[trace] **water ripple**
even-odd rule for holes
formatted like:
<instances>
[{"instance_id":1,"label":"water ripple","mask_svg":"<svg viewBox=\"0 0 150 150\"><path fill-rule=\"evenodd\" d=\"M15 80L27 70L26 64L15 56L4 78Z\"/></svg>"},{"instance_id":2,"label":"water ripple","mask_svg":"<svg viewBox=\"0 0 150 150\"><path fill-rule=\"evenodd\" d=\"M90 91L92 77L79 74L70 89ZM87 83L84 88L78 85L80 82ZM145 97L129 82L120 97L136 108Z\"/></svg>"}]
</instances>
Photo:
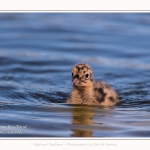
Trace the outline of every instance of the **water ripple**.
<instances>
[{"instance_id":1,"label":"water ripple","mask_svg":"<svg viewBox=\"0 0 150 150\"><path fill-rule=\"evenodd\" d=\"M80 137L148 137L149 133L150 93L149 89L150 85L149 79L150 75L150 61L149 57L150 53L149 49L150 45L150 15L145 13L93 13L0 13L0 105L0 126L14 125L27 125L27 129L23 130L23 134L0 134L1 137L5 136L8 137L14 136L19 137ZM119 92L120 101L118 105L110 108L75 105L67 105L65 102L72 88L71 81L71 69L73 65L80 62L87 63L92 67L95 80L104 80L114 87Z\"/></svg>"}]
</instances>

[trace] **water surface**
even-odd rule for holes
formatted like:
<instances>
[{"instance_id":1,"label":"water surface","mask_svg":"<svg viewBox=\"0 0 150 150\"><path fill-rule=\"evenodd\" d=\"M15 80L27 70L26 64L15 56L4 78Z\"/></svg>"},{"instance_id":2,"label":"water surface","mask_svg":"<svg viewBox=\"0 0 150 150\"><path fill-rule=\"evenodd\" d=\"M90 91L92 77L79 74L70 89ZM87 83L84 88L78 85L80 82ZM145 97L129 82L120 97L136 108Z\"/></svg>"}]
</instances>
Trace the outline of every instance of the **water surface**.
<instances>
[{"instance_id":1,"label":"water surface","mask_svg":"<svg viewBox=\"0 0 150 150\"><path fill-rule=\"evenodd\" d=\"M0 13L0 137L150 137L150 49L150 13L138 13ZM107 108L101 107L68 105L65 102L72 88L71 81L71 69L73 65L80 62L88 63L93 69L95 80L103 80L111 85L118 91L120 98L120 103L116 106Z\"/></svg>"}]
</instances>

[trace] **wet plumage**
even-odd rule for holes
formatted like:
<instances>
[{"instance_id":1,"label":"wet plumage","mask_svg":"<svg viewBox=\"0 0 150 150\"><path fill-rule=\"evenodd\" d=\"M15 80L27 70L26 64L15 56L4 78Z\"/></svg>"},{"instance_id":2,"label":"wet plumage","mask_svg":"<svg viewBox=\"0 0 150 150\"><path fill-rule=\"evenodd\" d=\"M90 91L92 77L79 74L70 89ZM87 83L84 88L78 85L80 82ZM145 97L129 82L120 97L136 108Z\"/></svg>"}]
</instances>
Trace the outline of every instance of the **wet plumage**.
<instances>
[{"instance_id":1,"label":"wet plumage","mask_svg":"<svg viewBox=\"0 0 150 150\"><path fill-rule=\"evenodd\" d=\"M73 89L71 93L69 98L67 99L67 103L70 104L79 104L92 105L107 106L111 106L115 105L119 101L117 92L110 86L103 81L99 81L97 82L93 81L93 77L92 70L89 65L80 63L80 64L75 65L72 69L72 81Z\"/></svg>"}]
</instances>

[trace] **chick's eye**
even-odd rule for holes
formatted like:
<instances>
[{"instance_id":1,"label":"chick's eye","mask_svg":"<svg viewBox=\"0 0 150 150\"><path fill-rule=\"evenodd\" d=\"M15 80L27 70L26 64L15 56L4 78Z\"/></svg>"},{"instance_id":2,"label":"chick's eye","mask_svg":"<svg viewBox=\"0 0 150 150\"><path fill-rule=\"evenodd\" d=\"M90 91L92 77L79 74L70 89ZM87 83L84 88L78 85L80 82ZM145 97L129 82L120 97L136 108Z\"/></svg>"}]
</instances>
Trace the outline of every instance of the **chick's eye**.
<instances>
[{"instance_id":1,"label":"chick's eye","mask_svg":"<svg viewBox=\"0 0 150 150\"><path fill-rule=\"evenodd\" d=\"M88 78L89 76L89 74L87 74L86 73L85 78Z\"/></svg>"}]
</instances>

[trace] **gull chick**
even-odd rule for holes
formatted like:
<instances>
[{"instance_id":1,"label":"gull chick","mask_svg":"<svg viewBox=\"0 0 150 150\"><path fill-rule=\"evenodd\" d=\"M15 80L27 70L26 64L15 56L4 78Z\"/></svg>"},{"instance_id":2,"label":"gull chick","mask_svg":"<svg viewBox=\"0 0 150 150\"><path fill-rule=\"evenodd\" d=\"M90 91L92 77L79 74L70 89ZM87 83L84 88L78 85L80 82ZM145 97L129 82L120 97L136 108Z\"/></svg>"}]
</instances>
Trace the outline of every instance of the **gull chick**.
<instances>
[{"instance_id":1,"label":"gull chick","mask_svg":"<svg viewBox=\"0 0 150 150\"><path fill-rule=\"evenodd\" d=\"M67 103L70 104L82 104L86 105L103 106L112 106L117 104L118 102L119 101L117 92L109 85L107 84L103 81L99 81L97 82L93 81L93 77L92 70L89 65L81 63L76 65L72 68L72 81L73 89L71 93L69 98L67 99Z\"/></svg>"}]
</instances>

